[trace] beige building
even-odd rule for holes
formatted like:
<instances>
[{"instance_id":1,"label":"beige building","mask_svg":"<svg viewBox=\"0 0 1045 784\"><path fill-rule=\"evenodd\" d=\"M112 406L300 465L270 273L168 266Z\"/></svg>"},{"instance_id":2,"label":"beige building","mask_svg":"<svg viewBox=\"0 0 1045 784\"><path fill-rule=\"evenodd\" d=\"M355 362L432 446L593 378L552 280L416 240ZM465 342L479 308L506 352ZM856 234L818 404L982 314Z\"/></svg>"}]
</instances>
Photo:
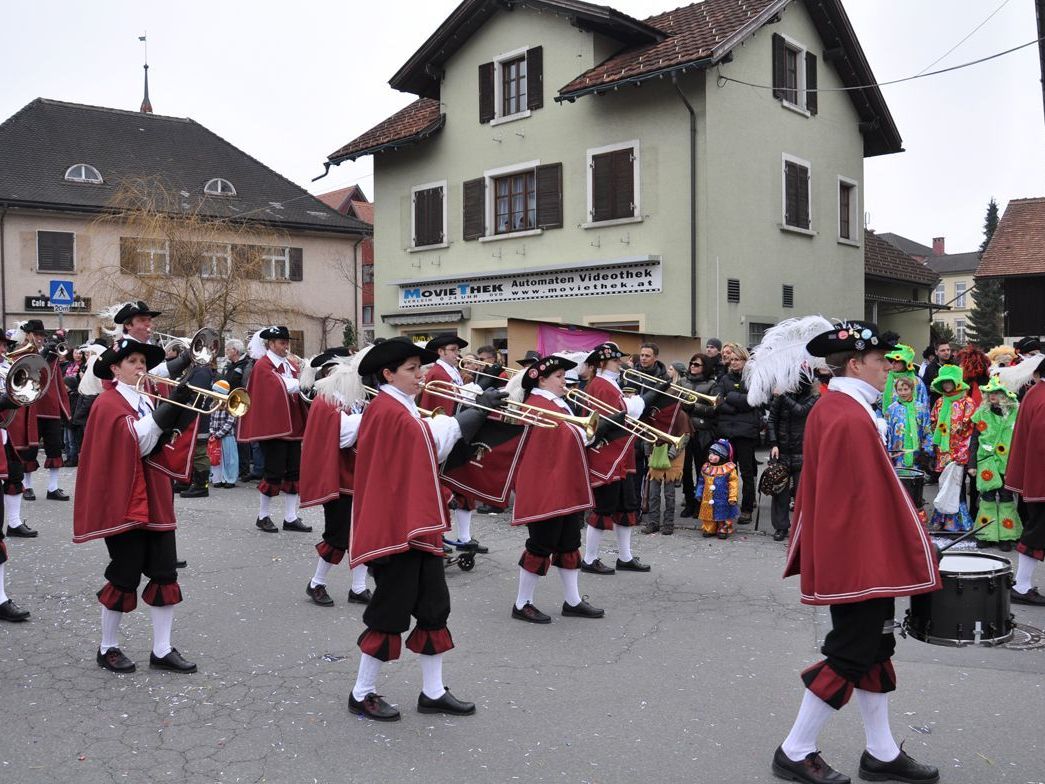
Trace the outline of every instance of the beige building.
<instances>
[{"instance_id":1,"label":"beige building","mask_svg":"<svg viewBox=\"0 0 1045 784\"><path fill-rule=\"evenodd\" d=\"M646 332L757 342L766 328L782 318L818 311L843 316L864 314L863 158L901 151L900 137L878 89L839 90L875 82L840 2L708 0L639 21L609 8L575 1L525 0L506 10L498 4L464 0L391 80L392 87L419 96L415 102L329 156L329 163L375 155L375 328L378 335L408 334L421 337L454 328L474 343L505 341L508 318L522 318Z\"/></svg>"},{"instance_id":2,"label":"beige building","mask_svg":"<svg viewBox=\"0 0 1045 784\"><path fill-rule=\"evenodd\" d=\"M0 288L3 322L8 328L27 318L40 318L50 330L60 323L49 297L52 281L71 283L76 299L61 319L73 342L98 335L103 324L93 315L114 302L141 297L163 313L156 328L174 334L189 334L202 324L217 328L228 336L239 336L272 322L286 323L294 336L294 350L304 355L341 342L344 321L353 319L356 272L369 227L354 218L343 216L192 120L36 99L0 126Z\"/></svg>"}]
</instances>

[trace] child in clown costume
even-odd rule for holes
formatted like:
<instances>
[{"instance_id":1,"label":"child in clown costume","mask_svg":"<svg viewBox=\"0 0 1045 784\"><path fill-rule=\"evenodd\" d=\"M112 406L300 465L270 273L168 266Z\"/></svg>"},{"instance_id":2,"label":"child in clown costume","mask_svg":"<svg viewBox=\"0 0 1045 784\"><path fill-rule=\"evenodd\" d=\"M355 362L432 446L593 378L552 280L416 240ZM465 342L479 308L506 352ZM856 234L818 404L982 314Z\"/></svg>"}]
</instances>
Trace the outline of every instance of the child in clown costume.
<instances>
[{"instance_id":1,"label":"child in clown costume","mask_svg":"<svg viewBox=\"0 0 1045 784\"><path fill-rule=\"evenodd\" d=\"M901 375L895 381L896 386L891 404L885 407L885 415L887 426L887 449L894 464L899 467L914 467L922 456L929 457L933 453L932 426L927 400L917 400L916 391L919 387L924 391L924 386L917 377L913 380Z\"/></svg>"},{"instance_id":2,"label":"child in clown costume","mask_svg":"<svg viewBox=\"0 0 1045 784\"><path fill-rule=\"evenodd\" d=\"M953 461L965 467L969 459L969 450L972 433L972 417L977 407L968 395L969 387L963 378L962 368L953 364L941 367L939 374L932 383L932 390L941 396L934 404L931 417L933 432L932 440L935 450L934 470L938 473ZM941 530L949 532L964 532L972 529L972 521L968 511L964 481L962 481L960 508L956 514L945 514L935 510L930 521L930 530Z\"/></svg>"},{"instance_id":3,"label":"child in clown costume","mask_svg":"<svg viewBox=\"0 0 1045 784\"><path fill-rule=\"evenodd\" d=\"M976 520L977 527L989 523L988 527L978 532L976 538L980 547L996 545L1003 551L1009 551L1022 534L1022 523L1017 510L1016 494L1004 487L1004 477L1019 405L1014 394L1008 391L995 375L981 390L984 395L983 401L972 417L973 428L968 465L968 474L974 478L979 494L979 505Z\"/></svg>"},{"instance_id":4,"label":"child in clown costume","mask_svg":"<svg viewBox=\"0 0 1045 784\"><path fill-rule=\"evenodd\" d=\"M727 539L734 529L734 525L739 516L738 499L738 472L733 459L733 447L727 439L719 439L710 446L707 460L702 467L700 476L695 489L695 497L699 504L697 519L701 520L703 537L717 536L721 539Z\"/></svg>"}]
</instances>

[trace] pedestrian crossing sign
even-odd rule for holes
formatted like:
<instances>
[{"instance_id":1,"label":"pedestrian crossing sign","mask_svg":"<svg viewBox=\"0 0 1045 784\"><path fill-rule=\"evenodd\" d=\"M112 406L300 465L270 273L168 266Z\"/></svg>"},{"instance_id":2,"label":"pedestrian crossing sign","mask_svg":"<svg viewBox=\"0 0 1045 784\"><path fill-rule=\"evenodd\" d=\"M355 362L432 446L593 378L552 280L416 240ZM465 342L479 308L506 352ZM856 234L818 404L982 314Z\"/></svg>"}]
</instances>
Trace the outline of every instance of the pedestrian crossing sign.
<instances>
[{"instance_id":1,"label":"pedestrian crossing sign","mask_svg":"<svg viewBox=\"0 0 1045 784\"><path fill-rule=\"evenodd\" d=\"M52 306L70 306L73 304L74 292L72 281L58 280L50 280L50 286L49 301Z\"/></svg>"}]
</instances>

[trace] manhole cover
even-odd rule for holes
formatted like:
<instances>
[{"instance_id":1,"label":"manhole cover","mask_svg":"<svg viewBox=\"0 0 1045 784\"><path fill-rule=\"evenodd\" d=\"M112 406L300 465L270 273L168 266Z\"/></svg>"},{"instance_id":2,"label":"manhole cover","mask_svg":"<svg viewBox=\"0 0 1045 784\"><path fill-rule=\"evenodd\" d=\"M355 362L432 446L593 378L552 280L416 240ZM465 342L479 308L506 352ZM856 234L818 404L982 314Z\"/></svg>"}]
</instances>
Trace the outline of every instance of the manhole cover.
<instances>
[{"instance_id":1,"label":"manhole cover","mask_svg":"<svg viewBox=\"0 0 1045 784\"><path fill-rule=\"evenodd\" d=\"M1025 624L1015 624L1014 633L1012 640L1000 647L1018 650L1028 650L1032 649L1045 648L1045 631Z\"/></svg>"}]
</instances>

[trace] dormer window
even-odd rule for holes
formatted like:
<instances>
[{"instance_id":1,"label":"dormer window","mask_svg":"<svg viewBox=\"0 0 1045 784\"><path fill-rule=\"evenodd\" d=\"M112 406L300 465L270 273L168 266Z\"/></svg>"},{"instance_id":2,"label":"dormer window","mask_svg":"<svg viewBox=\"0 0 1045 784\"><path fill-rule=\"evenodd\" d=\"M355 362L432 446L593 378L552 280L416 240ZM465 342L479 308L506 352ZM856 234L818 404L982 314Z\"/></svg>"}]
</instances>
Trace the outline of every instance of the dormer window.
<instances>
[{"instance_id":1,"label":"dormer window","mask_svg":"<svg viewBox=\"0 0 1045 784\"><path fill-rule=\"evenodd\" d=\"M103 179L98 170L94 167L88 164L80 163L69 167L63 177L67 181L79 183L102 184Z\"/></svg>"},{"instance_id":2,"label":"dormer window","mask_svg":"<svg viewBox=\"0 0 1045 784\"><path fill-rule=\"evenodd\" d=\"M204 187L204 192L209 195L226 196L236 196L236 190L230 181L222 178L213 178L206 183Z\"/></svg>"}]
</instances>

